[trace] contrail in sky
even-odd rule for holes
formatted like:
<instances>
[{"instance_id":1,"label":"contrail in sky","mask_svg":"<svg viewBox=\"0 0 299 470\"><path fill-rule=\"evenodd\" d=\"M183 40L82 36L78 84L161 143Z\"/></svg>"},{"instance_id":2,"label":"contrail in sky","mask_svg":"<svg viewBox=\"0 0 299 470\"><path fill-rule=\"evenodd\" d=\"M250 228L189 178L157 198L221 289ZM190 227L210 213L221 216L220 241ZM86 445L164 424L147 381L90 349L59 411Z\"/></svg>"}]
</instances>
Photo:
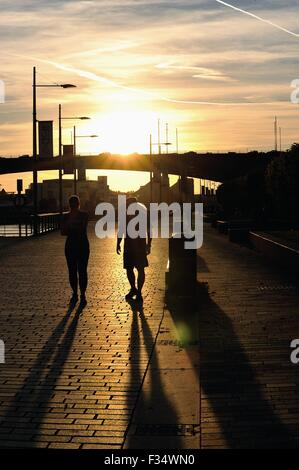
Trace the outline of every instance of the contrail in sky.
<instances>
[{"instance_id":1,"label":"contrail in sky","mask_svg":"<svg viewBox=\"0 0 299 470\"><path fill-rule=\"evenodd\" d=\"M141 89L132 88L118 83L114 81L101 76L94 73L63 64L48 60L40 59L36 59L53 66L57 68L77 75L94 81L100 82L113 87L122 89L136 93L142 94L157 100L173 103L182 104L207 105L224 106L237 106L268 105L273 105L279 103L271 102L219 102L184 100L178 100L165 97L152 92Z\"/></svg>"},{"instance_id":2,"label":"contrail in sky","mask_svg":"<svg viewBox=\"0 0 299 470\"><path fill-rule=\"evenodd\" d=\"M299 34L296 33L277 24L269 20L263 18L248 11L235 6L229 3L225 2L221 0L215 0L216 2L232 9L236 11L240 12L260 21L270 25L288 34L298 38Z\"/></svg>"},{"instance_id":3,"label":"contrail in sky","mask_svg":"<svg viewBox=\"0 0 299 470\"><path fill-rule=\"evenodd\" d=\"M130 91L134 93L141 94L150 98L171 103L217 106L241 106L274 105L285 104L285 102L248 102L244 101L236 102L221 102L207 101L187 100L171 99L153 92L141 89L133 88L121 84L115 81L94 73L67 65L49 60L34 58L23 55L13 54L2 51L4 54L27 59L36 60L36 61L46 63L60 69L94 81L100 82L108 86L125 90ZM290 35L298 38L299 34L292 31L248 11L221 0L214 0L218 3L229 8L267 24Z\"/></svg>"},{"instance_id":4,"label":"contrail in sky","mask_svg":"<svg viewBox=\"0 0 299 470\"><path fill-rule=\"evenodd\" d=\"M212 106L253 106L268 105L266 106L285 104L285 102L248 102L244 101L236 102L222 102L208 101L186 100L172 99L147 90L129 87L130 86L123 85L115 81L94 73L68 65L45 59L12 53L4 52L6 55L28 59L47 64L64 71L83 77L87 79L105 84L105 85L143 95L156 100L177 104L203 105Z\"/></svg>"}]
</instances>

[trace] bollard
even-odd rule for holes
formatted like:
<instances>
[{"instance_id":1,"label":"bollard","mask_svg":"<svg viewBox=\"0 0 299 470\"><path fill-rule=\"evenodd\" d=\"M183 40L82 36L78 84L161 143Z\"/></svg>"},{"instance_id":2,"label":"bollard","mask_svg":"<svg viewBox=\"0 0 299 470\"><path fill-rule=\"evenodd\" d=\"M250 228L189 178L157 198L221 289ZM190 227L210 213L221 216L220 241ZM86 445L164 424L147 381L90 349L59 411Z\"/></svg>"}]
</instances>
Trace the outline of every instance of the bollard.
<instances>
[{"instance_id":1,"label":"bollard","mask_svg":"<svg viewBox=\"0 0 299 470\"><path fill-rule=\"evenodd\" d=\"M174 236L169 239L169 261L168 284L168 288L169 292L179 296L194 296L196 292L197 274L197 249L185 249L184 244L187 238L174 238Z\"/></svg>"}]
</instances>

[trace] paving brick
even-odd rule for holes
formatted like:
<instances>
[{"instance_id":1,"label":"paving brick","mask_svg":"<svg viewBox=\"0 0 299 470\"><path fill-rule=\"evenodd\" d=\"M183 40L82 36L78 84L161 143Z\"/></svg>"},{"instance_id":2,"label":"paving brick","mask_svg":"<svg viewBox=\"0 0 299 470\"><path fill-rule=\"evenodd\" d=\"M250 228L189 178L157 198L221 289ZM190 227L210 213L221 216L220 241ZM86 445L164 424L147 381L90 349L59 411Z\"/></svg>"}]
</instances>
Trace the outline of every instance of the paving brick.
<instances>
[{"instance_id":1,"label":"paving brick","mask_svg":"<svg viewBox=\"0 0 299 470\"><path fill-rule=\"evenodd\" d=\"M50 443L48 446L48 448L53 449L80 449L81 445L78 443L68 443L65 442L61 443L56 442L54 443Z\"/></svg>"},{"instance_id":2,"label":"paving brick","mask_svg":"<svg viewBox=\"0 0 299 470\"><path fill-rule=\"evenodd\" d=\"M78 443L95 445L96 444L102 444L106 445L113 444L121 446L123 441L123 436L121 437L115 437L109 436L105 437L85 437L81 436L79 437L73 437L71 442Z\"/></svg>"}]
</instances>

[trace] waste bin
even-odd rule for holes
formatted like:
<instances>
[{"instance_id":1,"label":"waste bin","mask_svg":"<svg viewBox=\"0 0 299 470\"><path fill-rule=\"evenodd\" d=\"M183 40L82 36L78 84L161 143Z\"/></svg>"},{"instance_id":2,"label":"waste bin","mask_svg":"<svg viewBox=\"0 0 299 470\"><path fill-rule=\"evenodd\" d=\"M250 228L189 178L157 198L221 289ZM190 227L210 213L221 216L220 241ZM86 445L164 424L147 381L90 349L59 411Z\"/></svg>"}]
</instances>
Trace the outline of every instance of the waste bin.
<instances>
[{"instance_id":1,"label":"waste bin","mask_svg":"<svg viewBox=\"0 0 299 470\"><path fill-rule=\"evenodd\" d=\"M178 239L174 236L169 239L169 260L168 283L168 291L176 295L183 296L195 296L197 279L197 249L186 249L184 245L185 241L191 240L184 237Z\"/></svg>"}]
</instances>

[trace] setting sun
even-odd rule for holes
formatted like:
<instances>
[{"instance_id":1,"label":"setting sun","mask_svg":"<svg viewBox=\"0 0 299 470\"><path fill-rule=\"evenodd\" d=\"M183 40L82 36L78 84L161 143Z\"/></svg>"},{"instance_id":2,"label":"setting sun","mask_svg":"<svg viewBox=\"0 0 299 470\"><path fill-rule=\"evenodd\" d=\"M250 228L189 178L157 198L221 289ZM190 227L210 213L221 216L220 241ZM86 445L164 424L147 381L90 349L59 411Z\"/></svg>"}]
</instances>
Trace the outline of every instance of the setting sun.
<instances>
[{"instance_id":1,"label":"setting sun","mask_svg":"<svg viewBox=\"0 0 299 470\"><path fill-rule=\"evenodd\" d=\"M87 134L95 134L100 137L92 139L85 139L77 142L77 150L78 154L90 153L95 154L105 152L127 154L136 152L139 153L149 153L150 149L150 133L156 130L158 117L154 112L140 111L114 111L93 116L86 126L80 127L80 132Z\"/></svg>"}]
</instances>

